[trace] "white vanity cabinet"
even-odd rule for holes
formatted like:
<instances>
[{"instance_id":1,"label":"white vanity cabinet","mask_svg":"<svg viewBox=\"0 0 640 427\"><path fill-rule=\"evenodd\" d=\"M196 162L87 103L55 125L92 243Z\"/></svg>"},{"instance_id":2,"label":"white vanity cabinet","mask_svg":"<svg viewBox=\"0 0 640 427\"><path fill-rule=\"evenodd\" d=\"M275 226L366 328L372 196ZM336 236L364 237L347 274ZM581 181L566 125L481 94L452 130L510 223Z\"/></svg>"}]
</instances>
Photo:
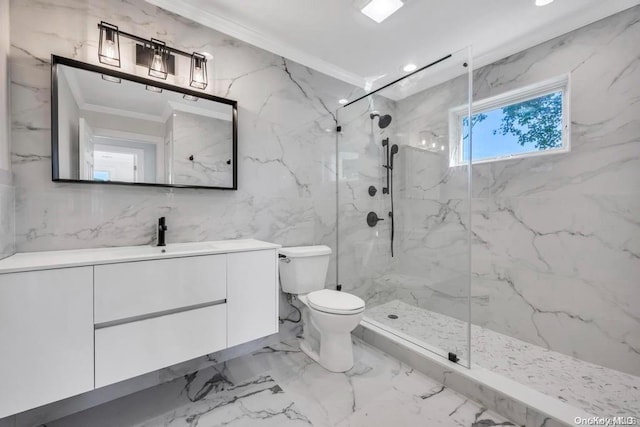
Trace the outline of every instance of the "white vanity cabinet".
<instances>
[{"instance_id":1,"label":"white vanity cabinet","mask_svg":"<svg viewBox=\"0 0 640 427\"><path fill-rule=\"evenodd\" d=\"M224 349L227 345L226 284L227 275L226 254L220 254L101 265L94 266L95 310L95 388L111 384L165 367Z\"/></svg>"},{"instance_id":2,"label":"white vanity cabinet","mask_svg":"<svg viewBox=\"0 0 640 427\"><path fill-rule=\"evenodd\" d=\"M165 367L218 351L226 348L226 303L202 308L187 310L176 313L95 330L95 388L111 384Z\"/></svg>"},{"instance_id":3,"label":"white vanity cabinet","mask_svg":"<svg viewBox=\"0 0 640 427\"><path fill-rule=\"evenodd\" d=\"M94 274L95 300L95 323L98 324L173 310L208 303L224 301L226 297L226 254L218 255L197 256L101 265L95 266Z\"/></svg>"},{"instance_id":4,"label":"white vanity cabinet","mask_svg":"<svg viewBox=\"0 0 640 427\"><path fill-rule=\"evenodd\" d=\"M93 267L77 267L48 270L0 274L0 418L35 407L92 390L94 386L94 365L93 342L94 335L93 310Z\"/></svg>"},{"instance_id":5,"label":"white vanity cabinet","mask_svg":"<svg viewBox=\"0 0 640 427\"><path fill-rule=\"evenodd\" d=\"M278 282L277 245L255 240L237 240L167 245L166 249L148 246L16 254L0 261L0 418L183 362L278 332Z\"/></svg>"},{"instance_id":6,"label":"white vanity cabinet","mask_svg":"<svg viewBox=\"0 0 640 427\"><path fill-rule=\"evenodd\" d=\"M227 256L228 325L228 347L237 345L278 332L278 298L279 294L278 279L278 263L277 250L266 250L231 254Z\"/></svg>"}]
</instances>

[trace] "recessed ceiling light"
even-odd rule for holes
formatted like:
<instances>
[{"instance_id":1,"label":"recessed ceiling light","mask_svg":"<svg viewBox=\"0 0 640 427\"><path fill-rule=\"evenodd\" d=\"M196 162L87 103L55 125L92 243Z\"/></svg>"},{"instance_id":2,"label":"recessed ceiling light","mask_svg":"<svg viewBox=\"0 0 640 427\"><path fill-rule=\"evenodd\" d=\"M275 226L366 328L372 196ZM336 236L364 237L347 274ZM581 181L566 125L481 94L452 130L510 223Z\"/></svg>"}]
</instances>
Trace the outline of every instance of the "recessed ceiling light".
<instances>
[{"instance_id":1,"label":"recessed ceiling light","mask_svg":"<svg viewBox=\"0 0 640 427\"><path fill-rule=\"evenodd\" d=\"M549 4L553 2L555 0L535 0L535 5L538 6L544 6Z\"/></svg>"},{"instance_id":2,"label":"recessed ceiling light","mask_svg":"<svg viewBox=\"0 0 640 427\"><path fill-rule=\"evenodd\" d=\"M343 105L349 102L347 101L349 100L342 98L344 99L341 99L337 102L342 105Z\"/></svg>"},{"instance_id":3,"label":"recessed ceiling light","mask_svg":"<svg viewBox=\"0 0 640 427\"><path fill-rule=\"evenodd\" d=\"M409 64L408 64L403 67L403 71L407 72L411 72L416 70L418 66L412 63L411 63Z\"/></svg>"},{"instance_id":4,"label":"recessed ceiling light","mask_svg":"<svg viewBox=\"0 0 640 427\"><path fill-rule=\"evenodd\" d=\"M361 9L361 12L376 22L380 23L386 19L403 6L403 2L400 0L371 0L368 4Z\"/></svg>"}]
</instances>

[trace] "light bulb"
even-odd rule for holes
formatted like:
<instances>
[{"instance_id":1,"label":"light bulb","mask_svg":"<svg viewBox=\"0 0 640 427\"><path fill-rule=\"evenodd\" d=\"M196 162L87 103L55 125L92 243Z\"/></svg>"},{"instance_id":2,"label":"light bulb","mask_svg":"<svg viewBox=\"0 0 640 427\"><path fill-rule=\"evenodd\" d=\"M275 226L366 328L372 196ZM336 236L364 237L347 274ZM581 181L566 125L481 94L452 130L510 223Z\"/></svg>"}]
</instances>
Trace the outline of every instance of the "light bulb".
<instances>
[{"instance_id":1,"label":"light bulb","mask_svg":"<svg viewBox=\"0 0 640 427\"><path fill-rule=\"evenodd\" d=\"M203 71L201 67L195 67L194 69L194 73L193 80L196 82L202 83L204 82L204 78Z\"/></svg>"},{"instance_id":2,"label":"light bulb","mask_svg":"<svg viewBox=\"0 0 640 427\"><path fill-rule=\"evenodd\" d=\"M436 143L434 142L431 143L431 148L435 148L436 147Z\"/></svg>"},{"instance_id":3,"label":"light bulb","mask_svg":"<svg viewBox=\"0 0 640 427\"><path fill-rule=\"evenodd\" d=\"M152 69L160 71L163 69L162 58L158 53L155 53L153 57L153 58L151 66Z\"/></svg>"},{"instance_id":4,"label":"light bulb","mask_svg":"<svg viewBox=\"0 0 640 427\"><path fill-rule=\"evenodd\" d=\"M104 51L104 56L109 57L107 58L115 59L115 43L111 40L107 39Z\"/></svg>"},{"instance_id":5,"label":"light bulb","mask_svg":"<svg viewBox=\"0 0 640 427\"><path fill-rule=\"evenodd\" d=\"M113 66L120 67L119 40L117 27L102 21L99 25L100 31L100 38L98 56L99 62Z\"/></svg>"}]
</instances>

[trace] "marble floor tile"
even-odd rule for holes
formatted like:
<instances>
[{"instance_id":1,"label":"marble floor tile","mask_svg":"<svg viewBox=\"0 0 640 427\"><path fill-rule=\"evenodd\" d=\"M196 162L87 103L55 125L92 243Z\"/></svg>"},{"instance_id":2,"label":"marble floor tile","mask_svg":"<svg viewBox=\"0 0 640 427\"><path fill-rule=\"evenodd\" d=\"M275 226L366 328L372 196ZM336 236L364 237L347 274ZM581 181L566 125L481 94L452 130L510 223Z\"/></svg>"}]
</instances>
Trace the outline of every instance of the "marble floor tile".
<instances>
[{"instance_id":1,"label":"marble floor tile","mask_svg":"<svg viewBox=\"0 0 640 427\"><path fill-rule=\"evenodd\" d=\"M136 425L135 427L147 427L162 426L173 427L189 425L194 426L246 426L250 425L269 426L309 426L310 422L298 409L290 397L268 376L261 376L252 380L236 385L229 385L221 390L201 399L194 397L192 402L154 418Z\"/></svg>"},{"instance_id":2,"label":"marble floor tile","mask_svg":"<svg viewBox=\"0 0 640 427\"><path fill-rule=\"evenodd\" d=\"M169 427L255 426L348 426L381 425L408 426L424 425L481 427L513 424L376 349L354 338L355 367L345 373L334 373L327 371L300 351L296 340L281 343L184 377L46 424L47 427L77 427L90 425L94 427Z\"/></svg>"},{"instance_id":3,"label":"marble floor tile","mask_svg":"<svg viewBox=\"0 0 640 427\"><path fill-rule=\"evenodd\" d=\"M637 416L640 412L640 377L635 376L597 365L513 338L472 324L471 335L471 354L473 363L521 383L573 406L598 416ZM454 318L410 305L397 300L366 309L366 317L419 340L430 346L446 350L459 347L464 349L466 338L466 323ZM397 314L397 319L387 318L390 313Z\"/></svg>"}]
</instances>

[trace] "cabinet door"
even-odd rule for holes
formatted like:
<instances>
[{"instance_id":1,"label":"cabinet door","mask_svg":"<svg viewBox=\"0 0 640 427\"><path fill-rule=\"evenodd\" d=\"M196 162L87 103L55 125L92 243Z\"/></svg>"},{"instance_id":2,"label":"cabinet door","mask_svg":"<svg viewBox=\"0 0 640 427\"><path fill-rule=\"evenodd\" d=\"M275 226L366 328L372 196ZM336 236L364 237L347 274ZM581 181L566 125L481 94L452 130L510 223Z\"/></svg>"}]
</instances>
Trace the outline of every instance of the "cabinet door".
<instances>
[{"instance_id":1,"label":"cabinet door","mask_svg":"<svg viewBox=\"0 0 640 427\"><path fill-rule=\"evenodd\" d=\"M157 260L100 265L95 267L95 323L99 324L139 316L224 300L226 296L226 255L210 255Z\"/></svg>"},{"instance_id":2,"label":"cabinet door","mask_svg":"<svg viewBox=\"0 0 640 427\"><path fill-rule=\"evenodd\" d=\"M275 250L258 251L227 254L227 275L228 347L233 346L278 332L278 283L277 254Z\"/></svg>"},{"instance_id":3,"label":"cabinet door","mask_svg":"<svg viewBox=\"0 0 640 427\"><path fill-rule=\"evenodd\" d=\"M0 274L0 418L15 413L92 390L94 385L93 346L93 304L92 267L80 267L6 274Z\"/></svg>"},{"instance_id":4,"label":"cabinet door","mask_svg":"<svg viewBox=\"0 0 640 427\"><path fill-rule=\"evenodd\" d=\"M95 347L96 371L95 376L96 388L117 382L224 349L226 345L226 304L212 306L104 328L95 330Z\"/></svg>"}]
</instances>

